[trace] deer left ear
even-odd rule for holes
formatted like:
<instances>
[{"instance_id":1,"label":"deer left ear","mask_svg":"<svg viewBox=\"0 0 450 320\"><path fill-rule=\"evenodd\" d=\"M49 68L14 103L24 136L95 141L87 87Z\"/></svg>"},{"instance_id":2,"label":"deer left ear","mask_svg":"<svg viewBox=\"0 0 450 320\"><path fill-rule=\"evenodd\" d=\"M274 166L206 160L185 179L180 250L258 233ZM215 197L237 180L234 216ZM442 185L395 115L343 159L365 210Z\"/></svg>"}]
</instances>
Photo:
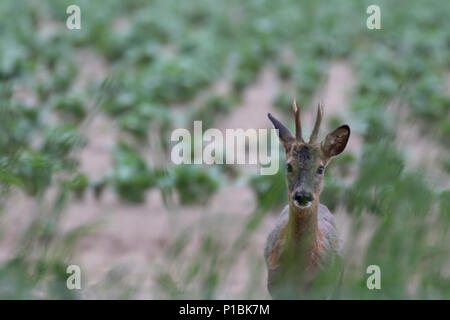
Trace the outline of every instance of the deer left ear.
<instances>
[{"instance_id":1,"label":"deer left ear","mask_svg":"<svg viewBox=\"0 0 450 320\"><path fill-rule=\"evenodd\" d=\"M324 141L322 142L321 147L324 153L330 158L336 156L342 152L345 148L347 144L350 134L350 127L347 125L342 125L327 135Z\"/></svg>"}]
</instances>

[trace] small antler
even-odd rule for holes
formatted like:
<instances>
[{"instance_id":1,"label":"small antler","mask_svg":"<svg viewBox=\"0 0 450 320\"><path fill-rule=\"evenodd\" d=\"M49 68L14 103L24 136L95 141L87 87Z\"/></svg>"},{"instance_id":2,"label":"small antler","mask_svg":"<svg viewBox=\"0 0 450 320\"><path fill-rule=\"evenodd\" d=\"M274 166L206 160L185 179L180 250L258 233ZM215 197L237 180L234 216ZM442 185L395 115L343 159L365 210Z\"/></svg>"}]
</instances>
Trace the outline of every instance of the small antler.
<instances>
[{"instance_id":1,"label":"small antler","mask_svg":"<svg viewBox=\"0 0 450 320\"><path fill-rule=\"evenodd\" d=\"M319 131L323 113L323 108L322 103L319 103L318 105L316 119L315 124L313 130L311 134L309 143L311 144L314 143L317 139Z\"/></svg>"},{"instance_id":2,"label":"small antler","mask_svg":"<svg viewBox=\"0 0 450 320\"><path fill-rule=\"evenodd\" d=\"M293 109L295 117L296 135L296 139L302 142L303 142L301 125L300 114L300 109L297 104L296 101L296 99L294 97L293 104Z\"/></svg>"}]
</instances>

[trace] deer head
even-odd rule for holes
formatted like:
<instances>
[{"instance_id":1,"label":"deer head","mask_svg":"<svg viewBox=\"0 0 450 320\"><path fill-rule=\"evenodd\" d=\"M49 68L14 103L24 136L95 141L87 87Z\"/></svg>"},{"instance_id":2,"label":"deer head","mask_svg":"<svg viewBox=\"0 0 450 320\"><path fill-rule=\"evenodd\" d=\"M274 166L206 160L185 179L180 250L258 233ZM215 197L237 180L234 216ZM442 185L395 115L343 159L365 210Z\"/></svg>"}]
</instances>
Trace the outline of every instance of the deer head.
<instances>
[{"instance_id":1,"label":"deer head","mask_svg":"<svg viewBox=\"0 0 450 320\"><path fill-rule=\"evenodd\" d=\"M295 119L296 134L294 137L287 127L269 113L268 116L278 133L280 141L286 152L286 177L289 201L290 207L298 211L305 210L315 203L317 204L322 191L324 172L331 158L341 153L345 148L350 135L350 129L348 125L343 125L328 134L322 142L317 142L323 111L322 104L318 105L316 121L308 143L303 140L302 133L300 115L300 111L294 99L293 108Z\"/></svg>"}]
</instances>

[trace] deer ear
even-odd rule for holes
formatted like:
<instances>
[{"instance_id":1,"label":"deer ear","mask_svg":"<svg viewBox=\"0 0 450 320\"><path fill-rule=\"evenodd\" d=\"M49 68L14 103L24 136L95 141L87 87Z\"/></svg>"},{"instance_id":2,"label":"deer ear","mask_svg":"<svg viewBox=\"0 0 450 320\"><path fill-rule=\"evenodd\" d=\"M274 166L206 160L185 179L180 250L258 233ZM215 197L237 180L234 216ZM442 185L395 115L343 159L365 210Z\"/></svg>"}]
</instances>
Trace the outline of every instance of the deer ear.
<instances>
[{"instance_id":1,"label":"deer ear","mask_svg":"<svg viewBox=\"0 0 450 320\"><path fill-rule=\"evenodd\" d=\"M321 147L326 156L330 158L336 156L342 152L345 148L347 144L350 134L350 127L347 125L342 125L327 135L324 141L322 142Z\"/></svg>"},{"instance_id":2,"label":"deer ear","mask_svg":"<svg viewBox=\"0 0 450 320\"><path fill-rule=\"evenodd\" d=\"M278 129L278 134L280 141L285 149L288 150L288 149L291 144L291 143L295 141L295 138L286 126L283 125L280 121L275 118L269 113L268 112L268 116L272 123L275 129Z\"/></svg>"}]
</instances>

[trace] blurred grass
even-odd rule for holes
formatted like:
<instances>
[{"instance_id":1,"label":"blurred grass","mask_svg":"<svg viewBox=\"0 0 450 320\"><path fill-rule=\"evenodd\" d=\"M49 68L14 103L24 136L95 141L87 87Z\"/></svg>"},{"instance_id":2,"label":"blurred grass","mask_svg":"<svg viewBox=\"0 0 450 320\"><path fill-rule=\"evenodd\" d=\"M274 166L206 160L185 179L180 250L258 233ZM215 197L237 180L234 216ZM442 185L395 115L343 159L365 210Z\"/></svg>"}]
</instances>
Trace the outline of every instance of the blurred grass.
<instances>
[{"instance_id":1,"label":"blurred grass","mask_svg":"<svg viewBox=\"0 0 450 320\"><path fill-rule=\"evenodd\" d=\"M237 1L108 1L108 5L98 1L7 1L0 2L0 173L1 201L4 205L19 188L45 207L25 232L26 240L0 268L0 298L77 298L76 294L65 289L65 267L79 237L71 235L63 250L57 250L50 244L61 241L58 226L67 201L92 189L100 197L104 188L113 188L123 201L142 202L150 189L160 189L169 203L175 194L181 205L205 204L215 192L242 177L228 166L207 168L146 162L141 150L148 142L149 132L159 136L161 153L167 157L171 129L182 126L189 127L193 120L204 120L205 127L213 127L219 116L234 112L246 88L253 83L265 64L274 64L284 85L273 104L289 114L291 97L296 96L301 105L307 106L324 81L329 64L334 60L348 60L356 74L356 82L349 109L351 116L359 121L364 144L361 158L348 154L330 168L321 200L331 208L343 207L353 220L350 241L359 241L363 216L367 214L377 216L367 251L361 252L357 263L349 262L341 294L345 298L450 298L448 231L450 220L449 190L440 190L422 172L405 166L405 151L394 144L397 127L396 119L384 110L388 103L398 99L422 128L448 155L450 134L450 97L444 86L450 69L450 4L446 1L378 1L382 11L382 31L369 31L365 25L367 1L325 2L284 0L276 2L263 0ZM231 243L221 235L203 229L200 244L189 256L185 249L192 236L183 232L174 235L174 249L161 254L176 270L161 270L153 296L176 298L184 297L217 298L234 267L269 211L278 210L286 200L282 169L276 176L243 176L259 200L255 211L237 226L237 234ZM113 152L113 166L105 177L96 182L80 170L78 152L87 144L83 126L92 114L107 117L119 125L120 137ZM108 78L74 86L80 74L79 51L89 49L107 65ZM261 277L265 277L258 255L248 255L251 276L241 297L262 297ZM231 92L225 95L211 94L197 110L187 106L222 78L231 83ZM82 30L70 31L65 28L66 6L77 3L82 9ZM382 270L382 291L367 291L365 266L376 263ZM26 87L35 102L30 103L16 97L16 90ZM358 168L357 177L349 183L342 181L349 167ZM448 159L443 159L438 170L448 177ZM52 188L59 190L49 203L47 196ZM286 52L294 57L291 61L283 62Z\"/></svg>"}]
</instances>

